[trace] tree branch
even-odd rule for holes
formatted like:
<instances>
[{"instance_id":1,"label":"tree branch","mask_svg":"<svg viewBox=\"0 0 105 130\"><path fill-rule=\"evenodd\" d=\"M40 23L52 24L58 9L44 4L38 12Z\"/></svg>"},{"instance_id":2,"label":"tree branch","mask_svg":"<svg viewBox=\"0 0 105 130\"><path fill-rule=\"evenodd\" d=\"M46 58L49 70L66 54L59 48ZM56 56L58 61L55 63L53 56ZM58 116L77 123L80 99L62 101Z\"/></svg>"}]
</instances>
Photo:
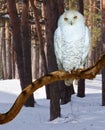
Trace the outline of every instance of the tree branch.
<instances>
[{"instance_id":1,"label":"tree branch","mask_svg":"<svg viewBox=\"0 0 105 130\"><path fill-rule=\"evenodd\" d=\"M69 73L62 70L60 71L56 71L48 74L40 78L33 82L31 83L33 84L28 85L20 94L13 105L9 111L3 114L0 114L0 124L3 124L8 122L14 119L19 112L26 101L30 95L38 89L44 86L45 85L52 83L56 81L63 80L71 78L72 79L91 79L95 78L96 74L98 74L101 69L105 66L105 52L101 57L96 63L95 65L89 68L84 69L72 70L71 74L69 74Z\"/></svg>"}]
</instances>

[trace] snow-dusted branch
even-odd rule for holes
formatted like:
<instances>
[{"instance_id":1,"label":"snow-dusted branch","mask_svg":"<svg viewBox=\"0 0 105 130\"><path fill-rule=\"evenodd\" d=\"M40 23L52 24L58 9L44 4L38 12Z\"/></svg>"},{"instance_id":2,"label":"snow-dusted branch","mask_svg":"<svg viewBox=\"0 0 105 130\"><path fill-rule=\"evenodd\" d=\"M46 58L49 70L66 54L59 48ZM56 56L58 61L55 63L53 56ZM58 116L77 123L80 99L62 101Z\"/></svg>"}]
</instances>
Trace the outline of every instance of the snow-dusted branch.
<instances>
[{"instance_id":1,"label":"snow-dusted branch","mask_svg":"<svg viewBox=\"0 0 105 130\"><path fill-rule=\"evenodd\" d=\"M3 124L8 122L15 118L28 98L33 92L42 87L45 85L50 84L56 81L63 80L71 78L72 79L91 79L95 78L96 74L98 74L101 69L105 66L105 52L98 61L97 61L95 65L89 68L84 69L72 70L71 74L67 73L69 72L61 71L56 71L48 74L40 78L33 82L31 83L33 84L28 85L20 94L11 108L7 113L0 114L0 124Z\"/></svg>"}]
</instances>

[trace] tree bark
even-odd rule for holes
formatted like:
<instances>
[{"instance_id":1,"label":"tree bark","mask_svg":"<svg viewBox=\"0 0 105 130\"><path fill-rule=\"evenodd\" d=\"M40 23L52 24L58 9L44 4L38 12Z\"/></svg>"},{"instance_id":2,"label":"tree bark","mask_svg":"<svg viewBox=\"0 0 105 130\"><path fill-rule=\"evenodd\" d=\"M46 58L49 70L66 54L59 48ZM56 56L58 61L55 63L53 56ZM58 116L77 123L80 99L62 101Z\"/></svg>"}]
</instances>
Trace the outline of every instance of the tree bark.
<instances>
[{"instance_id":1,"label":"tree bark","mask_svg":"<svg viewBox=\"0 0 105 130\"><path fill-rule=\"evenodd\" d=\"M102 0L101 3L102 19L102 42L103 52L105 52L105 0ZM102 70L102 106L105 106L105 66Z\"/></svg>"},{"instance_id":2,"label":"tree bark","mask_svg":"<svg viewBox=\"0 0 105 130\"><path fill-rule=\"evenodd\" d=\"M27 25L22 25L22 36L21 33L21 25L20 20L17 13L15 1L13 0L8 0L7 3L8 1L9 16L10 14L11 24L12 30L14 43L14 47L16 55L16 58L18 70L21 84L22 89L26 87L25 86L31 83L32 81L31 74L30 61L29 59L28 64L26 60L28 60L28 54L30 57L30 43L28 39L28 43L29 42L28 44L27 41L25 38L29 37L27 33L28 33L28 29ZM34 105L34 100L32 95L27 101L25 104L25 106L29 106L33 107ZM27 15L27 12L23 12L24 14L22 16L22 21L23 19L22 23L24 23L25 17L26 19L28 18L24 15ZM24 5L24 7L25 9L27 5ZM25 45L25 41L27 44ZM24 42L21 41L23 40ZM26 31L25 29L26 27ZM25 47L24 49L24 45ZM29 71L29 75L28 73ZM22 50L23 49L25 50Z\"/></svg>"},{"instance_id":3,"label":"tree bark","mask_svg":"<svg viewBox=\"0 0 105 130\"><path fill-rule=\"evenodd\" d=\"M85 97L85 79L80 79L78 82L78 91L77 96L80 97Z\"/></svg>"},{"instance_id":4,"label":"tree bark","mask_svg":"<svg viewBox=\"0 0 105 130\"><path fill-rule=\"evenodd\" d=\"M24 68L23 66L24 73L24 77L23 82L24 86L22 86L22 89L26 88L24 87L26 86L31 83L32 83L32 77L31 62L31 44L29 27L28 22L28 8L29 0L23 0L23 8L22 13L21 26L22 42L22 48L23 58L23 62ZM25 104L27 106L32 106L33 108L34 104L34 98L32 94Z\"/></svg>"},{"instance_id":5,"label":"tree bark","mask_svg":"<svg viewBox=\"0 0 105 130\"><path fill-rule=\"evenodd\" d=\"M39 54L39 46L38 41L36 41L35 46L35 56L34 54L35 58L35 77L36 79L39 78L39 59L40 61L39 57L40 59Z\"/></svg>"},{"instance_id":6,"label":"tree bark","mask_svg":"<svg viewBox=\"0 0 105 130\"><path fill-rule=\"evenodd\" d=\"M73 85L72 85L69 87L65 85L64 81L60 81L60 87L59 85L60 95L61 103L62 105L67 103L71 101L71 95L75 93L74 90Z\"/></svg>"},{"instance_id":7,"label":"tree bark","mask_svg":"<svg viewBox=\"0 0 105 130\"><path fill-rule=\"evenodd\" d=\"M82 14L84 15L84 1L82 0L77 0L78 4L78 11Z\"/></svg>"},{"instance_id":8,"label":"tree bark","mask_svg":"<svg viewBox=\"0 0 105 130\"><path fill-rule=\"evenodd\" d=\"M2 72L3 67L2 69L2 32L3 34L2 29L1 27L0 32L0 79L4 78L3 77ZM0 24L3 24L1 22L0 20Z\"/></svg>"},{"instance_id":9,"label":"tree bark","mask_svg":"<svg viewBox=\"0 0 105 130\"><path fill-rule=\"evenodd\" d=\"M6 52L6 61L7 75L7 79L12 79L12 71L11 58L11 36L9 30L9 20L7 19L5 19L5 38Z\"/></svg>"},{"instance_id":10,"label":"tree bark","mask_svg":"<svg viewBox=\"0 0 105 130\"><path fill-rule=\"evenodd\" d=\"M38 36L38 38L40 45L39 43L40 47L41 53L43 68L44 66L44 73L47 74L48 73L47 69L47 65L45 53L44 48L43 35L42 37L41 27L39 21L38 12L36 7L36 3L35 5L36 1L36 0L35 1L35 2L34 4L34 0L30 0L31 4L32 7L35 15L35 20L36 28Z\"/></svg>"},{"instance_id":11,"label":"tree bark","mask_svg":"<svg viewBox=\"0 0 105 130\"><path fill-rule=\"evenodd\" d=\"M48 72L51 72L57 70L56 57L55 59L54 51L53 40L54 32L57 26L57 22L59 14L58 11L58 5L57 0L48 0L50 1L45 2L47 1L44 2L45 12L45 20L46 32L47 48L47 60ZM59 98L60 100L59 89L59 83L57 82L55 83L54 83L49 86L47 86L49 90L48 89L50 96L49 94L50 100L50 120L52 120L60 116L60 105Z\"/></svg>"},{"instance_id":12,"label":"tree bark","mask_svg":"<svg viewBox=\"0 0 105 130\"><path fill-rule=\"evenodd\" d=\"M84 79L80 79L80 81L78 83L78 91L77 96L80 97L84 97L85 95L85 80ZM82 14L84 15L84 4L83 0L78 0L78 11Z\"/></svg>"},{"instance_id":13,"label":"tree bark","mask_svg":"<svg viewBox=\"0 0 105 130\"><path fill-rule=\"evenodd\" d=\"M2 57L3 61L2 59L3 72L3 79L7 79L7 74L6 61L6 51L5 38L4 40L5 34L5 22L3 18L2 25L2 37L1 35L2 39Z\"/></svg>"},{"instance_id":14,"label":"tree bark","mask_svg":"<svg viewBox=\"0 0 105 130\"><path fill-rule=\"evenodd\" d=\"M15 55L13 42L13 37L11 35L11 61L12 73L12 77L13 79L16 78L15 75L15 62L16 64Z\"/></svg>"}]
</instances>

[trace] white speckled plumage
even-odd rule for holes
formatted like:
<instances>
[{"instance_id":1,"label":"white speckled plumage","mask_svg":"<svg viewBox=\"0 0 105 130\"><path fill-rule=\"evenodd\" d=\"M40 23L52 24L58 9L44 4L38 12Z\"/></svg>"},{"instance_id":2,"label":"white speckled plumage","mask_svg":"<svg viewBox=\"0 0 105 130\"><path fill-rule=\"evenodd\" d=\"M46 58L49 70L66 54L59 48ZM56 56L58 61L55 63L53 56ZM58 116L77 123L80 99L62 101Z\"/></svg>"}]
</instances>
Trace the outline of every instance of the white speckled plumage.
<instances>
[{"instance_id":1,"label":"white speckled plumage","mask_svg":"<svg viewBox=\"0 0 105 130\"><path fill-rule=\"evenodd\" d=\"M60 17L58 21L58 26L55 32L54 37L54 46L56 58L59 70L63 70L62 69L69 72L74 68L76 69L81 68L85 65L87 57L89 51L90 43L89 44L90 38L89 31L86 25L85 26L85 21L83 15L78 12L73 10L68 10L70 11L65 11ZM70 86L72 82L71 80L66 80L65 83L68 86Z\"/></svg>"}]
</instances>

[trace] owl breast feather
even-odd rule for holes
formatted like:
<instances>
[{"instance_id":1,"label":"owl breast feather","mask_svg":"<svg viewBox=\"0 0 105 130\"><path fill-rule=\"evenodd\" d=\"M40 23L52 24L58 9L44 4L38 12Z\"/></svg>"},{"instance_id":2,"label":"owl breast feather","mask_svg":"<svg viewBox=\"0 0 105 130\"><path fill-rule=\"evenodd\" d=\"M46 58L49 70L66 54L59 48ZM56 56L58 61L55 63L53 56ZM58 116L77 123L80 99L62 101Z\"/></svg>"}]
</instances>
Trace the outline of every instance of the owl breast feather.
<instances>
[{"instance_id":1,"label":"owl breast feather","mask_svg":"<svg viewBox=\"0 0 105 130\"><path fill-rule=\"evenodd\" d=\"M73 36L74 34L72 32L72 35L70 31L68 34L70 35L71 34L72 36L69 36L69 41L68 39L68 35L66 39L66 33L63 35L62 36L61 51L62 67L63 65L64 70L69 71L70 71L74 68L76 69L81 67L82 65L83 67L83 60L82 62L83 58L82 60L83 51L82 51L84 47L84 41L85 43L84 39L85 40L84 34L85 36L84 31L81 35L81 32L76 38L75 40L75 36L73 41Z\"/></svg>"}]
</instances>

